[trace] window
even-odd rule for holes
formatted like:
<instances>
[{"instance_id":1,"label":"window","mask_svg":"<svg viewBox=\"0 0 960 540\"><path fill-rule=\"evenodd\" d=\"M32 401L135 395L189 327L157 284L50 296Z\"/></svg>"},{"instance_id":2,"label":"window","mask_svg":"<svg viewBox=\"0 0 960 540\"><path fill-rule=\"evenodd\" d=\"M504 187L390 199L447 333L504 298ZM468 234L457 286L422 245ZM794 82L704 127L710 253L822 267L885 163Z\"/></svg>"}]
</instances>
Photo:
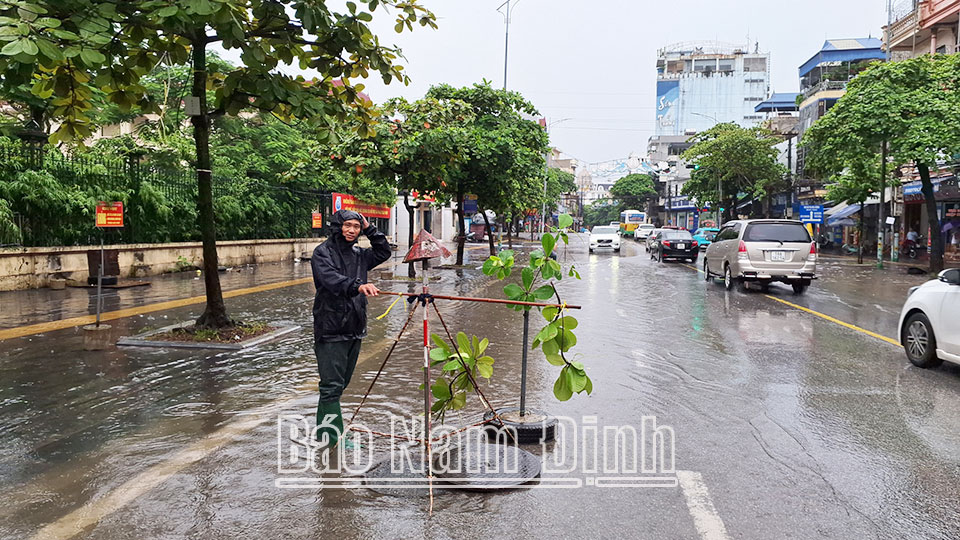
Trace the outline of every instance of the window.
<instances>
[{"instance_id":1,"label":"window","mask_svg":"<svg viewBox=\"0 0 960 540\"><path fill-rule=\"evenodd\" d=\"M694 72L716 71L716 59L698 59L694 61Z\"/></svg>"},{"instance_id":2,"label":"window","mask_svg":"<svg viewBox=\"0 0 960 540\"><path fill-rule=\"evenodd\" d=\"M738 236L736 235L732 226L725 226L716 234L715 241L720 241L734 239Z\"/></svg>"},{"instance_id":3,"label":"window","mask_svg":"<svg viewBox=\"0 0 960 540\"><path fill-rule=\"evenodd\" d=\"M678 230L669 230L661 233L661 238L667 240L692 240L692 235L688 231Z\"/></svg>"},{"instance_id":4,"label":"window","mask_svg":"<svg viewBox=\"0 0 960 540\"><path fill-rule=\"evenodd\" d=\"M767 82L763 79L750 78L746 79L745 78L745 83L762 83Z\"/></svg>"},{"instance_id":5,"label":"window","mask_svg":"<svg viewBox=\"0 0 960 540\"><path fill-rule=\"evenodd\" d=\"M767 70L766 65L766 58L744 58L744 72L764 72Z\"/></svg>"},{"instance_id":6,"label":"window","mask_svg":"<svg viewBox=\"0 0 960 540\"><path fill-rule=\"evenodd\" d=\"M718 70L722 72L730 72L734 71L735 65L735 61L732 59L720 59L718 62Z\"/></svg>"},{"instance_id":7,"label":"window","mask_svg":"<svg viewBox=\"0 0 960 540\"><path fill-rule=\"evenodd\" d=\"M744 241L761 242L769 241L784 242L811 242L810 237L806 228L801 223L753 223L748 226L744 234Z\"/></svg>"}]
</instances>

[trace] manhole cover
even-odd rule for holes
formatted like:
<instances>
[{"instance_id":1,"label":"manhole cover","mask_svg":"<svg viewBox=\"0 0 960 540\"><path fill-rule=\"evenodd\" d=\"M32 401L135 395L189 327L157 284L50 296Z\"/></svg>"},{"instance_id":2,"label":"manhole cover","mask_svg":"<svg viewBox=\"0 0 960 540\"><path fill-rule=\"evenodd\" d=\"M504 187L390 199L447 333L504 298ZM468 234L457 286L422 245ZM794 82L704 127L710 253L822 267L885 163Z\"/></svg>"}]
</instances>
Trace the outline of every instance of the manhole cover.
<instances>
[{"instance_id":1,"label":"manhole cover","mask_svg":"<svg viewBox=\"0 0 960 540\"><path fill-rule=\"evenodd\" d=\"M436 464L437 477L445 482L462 489L471 489L486 490L514 488L538 478L541 472L541 462L539 457L517 447L479 442L472 442L456 447L437 457Z\"/></svg>"}]
</instances>

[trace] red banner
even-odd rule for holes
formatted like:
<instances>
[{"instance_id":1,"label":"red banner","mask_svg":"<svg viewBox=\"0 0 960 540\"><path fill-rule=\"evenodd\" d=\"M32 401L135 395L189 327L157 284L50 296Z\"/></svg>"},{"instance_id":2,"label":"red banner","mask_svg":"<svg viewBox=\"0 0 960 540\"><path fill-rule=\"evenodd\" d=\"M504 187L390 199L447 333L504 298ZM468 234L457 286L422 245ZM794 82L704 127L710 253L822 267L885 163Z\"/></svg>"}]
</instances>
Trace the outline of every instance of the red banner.
<instances>
[{"instance_id":1,"label":"red banner","mask_svg":"<svg viewBox=\"0 0 960 540\"><path fill-rule=\"evenodd\" d=\"M382 218L389 219L391 215L391 209L389 206L380 204L372 204L364 203L358 200L353 196L348 194L332 193L333 205L334 212L343 209L356 211L368 218Z\"/></svg>"},{"instance_id":2,"label":"red banner","mask_svg":"<svg viewBox=\"0 0 960 540\"><path fill-rule=\"evenodd\" d=\"M104 228L121 228L124 226L123 221L123 202L109 202L99 201L96 207L96 226Z\"/></svg>"},{"instance_id":3,"label":"red banner","mask_svg":"<svg viewBox=\"0 0 960 540\"><path fill-rule=\"evenodd\" d=\"M322 214L318 212L312 212L312 229L319 229L323 227Z\"/></svg>"}]
</instances>

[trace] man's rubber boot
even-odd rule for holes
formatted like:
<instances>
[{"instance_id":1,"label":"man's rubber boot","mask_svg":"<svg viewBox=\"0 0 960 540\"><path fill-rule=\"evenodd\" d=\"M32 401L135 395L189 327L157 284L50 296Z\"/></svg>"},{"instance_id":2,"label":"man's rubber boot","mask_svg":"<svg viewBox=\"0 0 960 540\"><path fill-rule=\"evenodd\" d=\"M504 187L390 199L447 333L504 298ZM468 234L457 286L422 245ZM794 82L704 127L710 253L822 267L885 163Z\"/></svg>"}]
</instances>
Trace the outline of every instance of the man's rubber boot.
<instances>
[{"instance_id":1,"label":"man's rubber boot","mask_svg":"<svg viewBox=\"0 0 960 540\"><path fill-rule=\"evenodd\" d=\"M340 436L344 435L344 430L341 406L338 400L334 402L322 402L318 403L317 422L318 427L316 440L321 441L326 433L329 437L328 449L335 447ZM353 449L356 445L346 437L343 437L342 446L347 449ZM333 415L329 422L324 425L323 420L331 415Z\"/></svg>"}]
</instances>

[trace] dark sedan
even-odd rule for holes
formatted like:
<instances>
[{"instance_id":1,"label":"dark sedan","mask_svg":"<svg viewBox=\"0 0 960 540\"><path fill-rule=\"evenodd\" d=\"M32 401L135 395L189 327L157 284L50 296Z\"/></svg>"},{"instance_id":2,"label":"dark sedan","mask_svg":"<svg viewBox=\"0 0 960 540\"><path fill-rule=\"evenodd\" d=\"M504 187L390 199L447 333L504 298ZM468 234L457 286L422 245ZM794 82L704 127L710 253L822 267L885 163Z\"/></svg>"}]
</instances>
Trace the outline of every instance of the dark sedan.
<instances>
[{"instance_id":1,"label":"dark sedan","mask_svg":"<svg viewBox=\"0 0 960 540\"><path fill-rule=\"evenodd\" d=\"M664 230L659 233L652 244L650 253L651 258L661 262L665 259L671 258L676 259L687 259L695 263L699 254L699 247L698 243L688 231L682 230Z\"/></svg>"}]
</instances>

